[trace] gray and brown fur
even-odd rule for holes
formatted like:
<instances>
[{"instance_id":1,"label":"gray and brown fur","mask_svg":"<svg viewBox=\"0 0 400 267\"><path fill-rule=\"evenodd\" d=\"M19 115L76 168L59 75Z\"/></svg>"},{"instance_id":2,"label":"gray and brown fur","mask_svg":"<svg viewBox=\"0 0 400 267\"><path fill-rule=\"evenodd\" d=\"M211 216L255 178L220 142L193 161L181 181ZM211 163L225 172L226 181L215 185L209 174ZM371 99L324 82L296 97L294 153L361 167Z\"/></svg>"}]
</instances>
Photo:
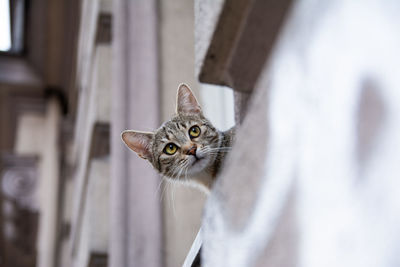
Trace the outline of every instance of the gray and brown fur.
<instances>
[{"instance_id":1,"label":"gray and brown fur","mask_svg":"<svg viewBox=\"0 0 400 267\"><path fill-rule=\"evenodd\" d=\"M122 133L122 138L126 145L143 158L148 160L163 176L173 180L194 185L200 185L209 191L222 166L227 153L230 149L234 140L235 132L234 128L229 129L228 131L222 132L216 129L207 118L205 118L195 97L187 85L181 84L178 89L177 98L177 110L175 115L168 121L164 123L153 133L128 130ZM169 155L164 152L164 147L170 143L174 143L178 148L174 155ZM199 136L195 138L190 138L189 133L189 129L194 126L198 126L201 130Z\"/></svg>"}]
</instances>

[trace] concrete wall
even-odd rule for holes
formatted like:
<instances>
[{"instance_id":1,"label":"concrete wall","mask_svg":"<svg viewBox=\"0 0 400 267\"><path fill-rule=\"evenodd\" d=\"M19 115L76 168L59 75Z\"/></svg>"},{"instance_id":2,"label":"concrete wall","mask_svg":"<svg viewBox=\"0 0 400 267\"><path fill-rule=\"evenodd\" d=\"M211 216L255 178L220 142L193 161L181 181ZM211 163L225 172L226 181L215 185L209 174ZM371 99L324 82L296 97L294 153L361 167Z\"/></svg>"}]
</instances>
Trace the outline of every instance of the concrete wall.
<instances>
[{"instance_id":1,"label":"concrete wall","mask_svg":"<svg viewBox=\"0 0 400 267\"><path fill-rule=\"evenodd\" d=\"M128 129L135 129L150 130L158 127L160 110L159 93L158 38L157 33L158 19L157 14L156 1L130 1L114 0L113 5L113 31L112 52L113 56L112 69L112 97L111 119L112 123L111 134L111 193L110 202L111 206L110 257L109 267L142 266L157 267L162 266L162 221L161 206L157 193L157 187L160 181L157 174L150 165L127 148L121 140L121 131Z\"/></svg>"},{"instance_id":2,"label":"concrete wall","mask_svg":"<svg viewBox=\"0 0 400 267\"><path fill-rule=\"evenodd\" d=\"M61 118L61 111L59 103L56 98L51 98L46 105L46 110L44 114L32 112L19 115L17 134L15 146L15 154L22 156L26 155L39 157L39 176L37 196L39 215L38 243L37 245L38 249L37 266L43 267L54 266L56 249L55 251L57 235L57 213L59 173L60 162L58 161L59 149L58 143L59 139L59 126Z\"/></svg>"},{"instance_id":3,"label":"concrete wall","mask_svg":"<svg viewBox=\"0 0 400 267\"><path fill-rule=\"evenodd\" d=\"M95 254L108 255L109 235L109 194L110 196L109 187L110 178L109 173L109 158L102 158L100 159L93 159L90 164L88 176L89 176L89 181L87 195L85 196L87 204L84 209L80 236L77 252L74 261L74 266L79 267L85 267L90 266L90 259Z\"/></svg>"},{"instance_id":4,"label":"concrete wall","mask_svg":"<svg viewBox=\"0 0 400 267\"><path fill-rule=\"evenodd\" d=\"M400 82L398 74L400 55L399 17L400 5L392 1L313 1L303 0L295 3L290 11L268 61L257 80L248 110L237 136L237 141L226 167L220 177L207 203L203 224L203 266L395 266L400 262L398 251L400 246L399 215L399 139L400 127L399 92ZM268 38L256 34L253 38Z\"/></svg>"},{"instance_id":5,"label":"concrete wall","mask_svg":"<svg viewBox=\"0 0 400 267\"><path fill-rule=\"evenodd\" d=\"M106 266L107 262L109 235L109 200L110 192L109 185L110 175L109 170L110 166L109 159L109 139L111 108L111 45L98 36L108 29L103 29L102 16L111 12L110 7L107 1L82 1L82 17L80 26L78 42L76 83L78 87L76 118L73 122L74 128L72 133L65 133L64 140L64 153L69 154L64 156L63 181L59 218L60 241L58 256L58 264L65 267L69 266L82 267L90 266L94 256L101 255L103 262L98 266ZM72 126L66 122L65 128Z\"/></svg>"},{"instance_id":6,"label":"concrete wall","mask_svg":"<svg viewBox=\"0 0 400 267\"><path fill-rule=\"evenodd\" d=\"M160 1L159 14L160 19L159 23L160 27L160 68L161 82L160 87L162 112L161 120L166 122L175 112L177 86L183 82L189 84L200 100L199 86L195 78L194 71L194 10L193 1L177 0L179 1ZM163 203L164 256L165 266L170 267L181 266L200 227L202 211L205 198L204 194L198 190L190 188L177 184L164 181L159 190Z\"/></svg>"}]
</instances>

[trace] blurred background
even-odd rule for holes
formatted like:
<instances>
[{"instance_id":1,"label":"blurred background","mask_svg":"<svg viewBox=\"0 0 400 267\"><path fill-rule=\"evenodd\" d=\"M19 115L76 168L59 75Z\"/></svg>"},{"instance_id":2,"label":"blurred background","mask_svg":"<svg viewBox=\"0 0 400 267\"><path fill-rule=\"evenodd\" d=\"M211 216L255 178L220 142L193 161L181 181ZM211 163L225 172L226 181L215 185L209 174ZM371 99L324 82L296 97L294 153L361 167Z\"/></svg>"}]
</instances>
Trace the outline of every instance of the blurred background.
<instances>
[{"instance_id":1,"label":"blurred background","mask_svg":"<svg viewBox=\"0 0 400 267\"><path fill-rule=\"evenodd\" d=\"M200 253L202 266L274 266L331 267L400 266L400 188L399 184L400 162L400 66L400 6L399 1L385 0L347 1L343 0L41 0L0 0L0 267L173 267L198 263ZM163 181L147 162L139 158L122 143L120 135L126 128L151 132L174 113L176 89L181 82L189 84L200 101L206 116L221 130L237 125L237 140L209 197L196 190Z\"/></svg>"},{"instance_id":2,"label":"blurred background","mask_svg":"<svg viewBox=\"0 0 400 267\"><path fill-rule=\"evenodd\" d=\"M141 254L145 263L134 266L179 266L183 261L199 229L205 196L200 191L163 182L146 161L142 162L122 145L119 134L123 129L153 130L174 114L176 91L179 83L185 82L190 85L203 105L206 114L221 129L226 129L233 125L233 92L227 89L216 90L211 86L199 85L195 77L194 56L194 1L34 0L0 0L0 146L1 154L0 267L108 266L110 250L115 251L115 258L121 266L131 266L129 258Z\"/></svg>"}]
</instances>

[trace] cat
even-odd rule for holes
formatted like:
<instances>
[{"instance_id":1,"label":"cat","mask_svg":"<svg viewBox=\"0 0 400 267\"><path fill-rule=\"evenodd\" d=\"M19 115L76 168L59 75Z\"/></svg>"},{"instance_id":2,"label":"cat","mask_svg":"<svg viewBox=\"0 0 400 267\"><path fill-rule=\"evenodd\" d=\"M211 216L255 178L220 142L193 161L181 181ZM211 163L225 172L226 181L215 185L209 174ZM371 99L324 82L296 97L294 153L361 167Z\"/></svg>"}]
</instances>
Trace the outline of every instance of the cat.
<instances>
[{"instance_id":1,"label":"cat","mask_svg":"<svg viewBox=\"0 0 400 267\"><path fill-rule=\"evenodd\" d=\"M130 130L123 131L121 135L123 141L127 146L141 157L149 161L158 172L168 179L184 183L202 188L208 194L217 176L220 171L227 153L232 147L235 135L235 129L234 127L224 132L218 130L213 126L209 120L204 117L202 110L196 98L190 88L185 84L180 84L177 93L176 113L172 118L161 125L162 126L153 132L145 132Z\"/></svg>"}]
</instances>

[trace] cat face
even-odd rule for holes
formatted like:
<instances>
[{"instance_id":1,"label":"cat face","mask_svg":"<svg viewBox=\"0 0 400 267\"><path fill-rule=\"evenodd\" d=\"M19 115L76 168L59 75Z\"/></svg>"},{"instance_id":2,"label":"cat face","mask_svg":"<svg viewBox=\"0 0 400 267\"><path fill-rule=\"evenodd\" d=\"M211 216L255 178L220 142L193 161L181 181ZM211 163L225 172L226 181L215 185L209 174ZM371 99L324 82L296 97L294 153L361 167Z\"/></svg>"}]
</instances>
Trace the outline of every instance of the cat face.
<instances>
[{"instance_id":1,"label":"cat face","mask_svg":"<svg viewBox=\"0 0 400 267\"><path fill-rule=\"evenodd\" d=\"M158 129L153 133L148 133L128 130L122 133L122 138L126 145L133 150L140 156L146 159L162 174L167 177L174 179L188 179L193 175L199 174L208 170L215 160L216 154L220 141L220 134L203 115L200 107L195 97L191 91L186 85L182 84L178 89L177 100L177 113L172 119L166 122Z\"/></svg>"},{"instance_id":2,"label":"cat face","mask_svg":"<svg viewBox=\"0 0 400 267\"><path fill-rule=\"evenodd\" d=\"M169 177L181 177L185 178L203 171L211 164L215 157L212 151L218 147L219 139L218 131L212 126L210 122L201 115L193 115L179 114L164 124L157 131L154 136L153 153L155 157L152 163L161 173Z\"/></svg>"}]
</instances>

